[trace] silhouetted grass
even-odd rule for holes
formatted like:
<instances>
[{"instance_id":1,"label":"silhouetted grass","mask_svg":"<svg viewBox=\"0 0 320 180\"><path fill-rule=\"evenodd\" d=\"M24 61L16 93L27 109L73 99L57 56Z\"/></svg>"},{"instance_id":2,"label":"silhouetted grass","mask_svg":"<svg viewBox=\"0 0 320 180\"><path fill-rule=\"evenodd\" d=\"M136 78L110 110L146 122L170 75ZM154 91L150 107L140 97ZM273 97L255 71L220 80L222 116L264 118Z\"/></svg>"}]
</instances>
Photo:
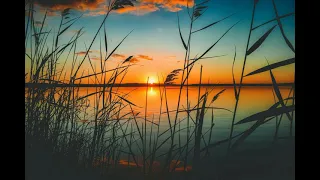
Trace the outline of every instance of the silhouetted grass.
<instances>
[{"instance_id":1,"label":"silhouetted grass","mask_svg":"<svg viewBox=\"0 0 320 180\"><path fill-rule=\"evenodd\" d=\"M117 80L121 83L132 65L129 60L134 56L129 56L115 68L107 69L108 60L119 48L132 31L127 34L117 45L114 49L109 49L108 40L105 22L111 12L126 5L133 6L132 0L110 0L108 4L108 10L96 33L85 52L83 59L79 59L76 52L79 39L84 33L82 28L72 36L66 44L61 44L61 38L82 15L73 17L69 8L61 12L61 18L57 33L53 34L51 29L44 29L47 13L45 13L40 28L35 27L34 16L34 4L30 2L26 7L29 15L26 23L25 40L25 48L29 43L30 51L25 50L26 60L31 66L25 74L25 82L30 84L47 83L48 87L29 86L25 91L25 119L26 173L26 177L32 179L47 179L52 168L52 179L63 179L79 177L86 179L97 179L103 177L123 177L122 174L127 173L127 177L139 179L143 177L166 177L179 172L190 173L196 177L201 176L204 166L204 159L214 155L211 150L220 145L228 143L228 152L235 149L260 126L276 118L276 131L273 139L278 139L278 132L283 113L290 119L290 136L292 136L294 113L295 91L293 86L293 96L283 99L276 79L272 73L273 69L294 63L294 58L276 63L263 67L244 76L247 57L258 49L278 25L281 29L282 35L287 40L282 28L280 19L291 15L278 16L275 3L273 3L277 18L252 28L257 1L254 1L254 5L250 29L240 81L238 90L233 71L236 58L236 48L232 68L232 72L236 103L233 111L220 107L214 106L215 101L222 96L225 89L217 92L212 99L207 99L214 88L208 88L201 95L200 88L202 84L202 68L201 64L197 103L192 108L189 96L189 77L196 62L201 60L220 56L205 57L218 43L238 22L234 24L198 56L191 58L192 42L193 34L206 30L224 20L230 18L233 14L194 31L194 22L208 10L207 1L203 1L187 8L190 19L189 32L187 36L182 35L178 14L178 27L180 39L185 51L184 66L174 70L161 80L164 86L160 86L160 80L158 76L160 99L158 123L153 113L152 119L147 115L148 109L148 78L147 83L144 116L140 116L136 109L142 109L141 102L131 102L128 98L129 93L124 94L115 85ZM247 76L262 73L269 70L273 88L278 101L271 107L264 111L256 113L237 122L235 121L243 78ZM214 114L215 109L230 111L233 115L229 138L221 140L213 140ZM92 62L89 53L100 31L104 31L102 41L100 37L100 67L96 67ZM266 24L275 20L279 23L270 29L249 48L251 32ZM178 78L179 92L175 109L169 110L167 91L168 86L175 83ZM75 86L87 79L106 86L96 87L94 92L80 95L80 87ZM233 135L234 126L254 121L254 125L237 135ZM162 114L166 114L169 128L160 133L160 121ZM203 124L206 120L205 115L211 108L211 121L210 128L204 133ZM89 62L92 73L86 73L83 64L85 60ZM186 107L182 106L181 97L183 91L186 91ZM69 56L72 60L72 65L70 69L66 70L66 62ZM183 131L187 132L185 142L180 139ZM55 84L65 84L69 86L56 87ZM67 59L63 61L62 54L67 54ZM286 41L287 45L294 50L290 42ZM291 105L286 105L289 100L293 101ZM186 127L182 127L181 123L186 122ZM170 144L168 148L164 149L166 143ZM89 102L89 98L93 98L93 102ZM209 138L204 139L209 132ZM159 154L160 149L165 153ZM105 57L101 54L105 50ZM129 108L129 112L123 111ZM183 37L187 37L186 42Z\"/></svg>"}]
</instances>

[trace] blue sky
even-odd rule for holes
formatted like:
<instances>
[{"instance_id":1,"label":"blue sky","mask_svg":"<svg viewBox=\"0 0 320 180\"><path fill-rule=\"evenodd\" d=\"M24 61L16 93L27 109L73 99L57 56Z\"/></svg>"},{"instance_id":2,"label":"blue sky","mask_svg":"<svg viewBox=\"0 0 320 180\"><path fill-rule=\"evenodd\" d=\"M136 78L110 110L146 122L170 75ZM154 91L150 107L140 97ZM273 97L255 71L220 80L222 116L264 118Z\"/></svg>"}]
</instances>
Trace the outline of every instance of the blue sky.
<instances>
[{"instance_id":1,"label":"blue sky","mask_svg":"<svg viewBox=\"0 0 320 180\"><path fill-rule=\"evenodd\" d=\"M167 8L165 3L160 4L154 3L152 7L157 7L158 10L151 12L144 12L139 14L140 10L130 11L123 13L113 13L107 18L106 25L109 48L114 48L122 38L132 30L134 30L115 53L126 57L131 55L136 56L143 55L148 57L153 60L140 59L137 65L130 69L125 82L144 82L148 76L157 77L157 74L164 75L175 69L183 67L183 61L185 52L180 39L177 24L177 12L179 13L182 34L185 40L187 39L190 20L188 16L186 7L177 5L182 10L175 12ZM194 24L193 30L196 30L225 17L233 13L237 14L205 30L195 33L191 40L191 58L197 54L201 54L223 34L227 29L240 20L240 22L205 56L209 56L226 55L215 59L205 59L198 61L190 78L192 82L197 83L199 74L200 65L204 65L203 76L206 81L208 80L212 83L232 83L231 70L235 46L237 47L237 56L235 69L236 77L239 78L241 71L250 25L253 4L253 0L212 0L207 4L209 8ZM288 48L277 26L263 44L253 53L248 58L245 74L266 65L266 57L270 63L278 62L295 56L293 52ZM61 44L66 42L73 36L74 31L84 27L85 34L79 40L77 46L78 52L86 50L84 44L89 45L93 38L105 15L90 15L99 7L81 8L74 7L74 16L81 13L85 14L65 33L61 39ZM253 27L276 17L271 0L260 0L257 5ZM294 15L281 19L286 35L292 44L295 45L295 24ZM274 71L275 75L279 82L293 82L294 64L286 67L280 68ZM294 0L275 0L279 14L282 15L295 11ZM277 22L275 21L253 31L249 47ZM55 12L54 10L59 10L59 6L47 5L40 0L37 7L36 20L42 21L43 13L40 9L46 9ZM53 15L48 17L45 28L49 29L53 28L57 32L61 16ZM246 82L270 82L270 78L268 73L263 73L243 80ZM100 46L99 39L104 37L102 33L96 40L91 49L99 51ZM110 67L114 66L122 60L118 58L112 58L110 61ZM149 2L162 2L162 0L146 0ZM86 62L83 67L89 69L89 64ZM70 7L75 6L71 2ZM198 3L203 1L195 1Z\"/></svg>"}]
</instances>

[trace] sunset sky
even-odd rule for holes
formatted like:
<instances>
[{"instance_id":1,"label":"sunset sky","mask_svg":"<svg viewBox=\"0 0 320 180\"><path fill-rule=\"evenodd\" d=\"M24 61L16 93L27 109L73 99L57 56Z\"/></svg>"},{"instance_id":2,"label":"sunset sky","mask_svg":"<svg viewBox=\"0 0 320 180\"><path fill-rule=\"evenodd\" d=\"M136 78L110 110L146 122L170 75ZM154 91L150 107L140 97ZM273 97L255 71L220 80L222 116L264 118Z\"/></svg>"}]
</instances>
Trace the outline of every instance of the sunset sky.
<instances>
[{"instance_id":1,"label":"sunset sky","mask_svg":"<svg viewBox=\"0 0 320 180\"><path fill-rule=\"evenodd\" d=\"M134 56L133 65L122 83L145 83L148 76L156 80L158 75L164 77L174 69L183 68L183 63L185 52L179 36L177 21L177 11L180 18L181 28L184 39L187 40L189 24L189 19L186 8L186 0L138 0L134 7L129 6L114 12L107 18L106 25L109 49L113 49L132 29L133 31L121 45L109 61L107 67L112 68L129 56ZM191 57L204 52L230 27L237 21L241 20L205 57L224 55L226 56L211 59L204 59L197 62L190 77L189 83L199 83L200 65L203 65L203 82L218 83L232 83L232 75L231 71L235 46L237 47L237 57L235 67L236 82L239 82L249 29L253 5L253 0L212 0L208 3L209 9L194 23L194 31L234 13L235 15L205 30L195 33L191 41ZM78 61L82 60L83 53L89 45L98 29L106 13L106 0L34 0L37 4L36 9L35 19L41 23L45 12L48 9L48 16L44 28L56 33L61 19L60 12L66 8L72 8L72 17L85 13L60 39L60 43L66 43L80 28L84 27L85 34L78 41L77 47ZM296 56L287 46L277 26L263 44L253 53L248 57L245 74L267 65L266 58L271 64ZM275 18L272 0L260 0L257 6L254 25L255 26ZM294 72L294 64L274 70L274 74L278 82L293 82ZM285 32L290 42L295 45L295 15L281 19ZM275 0L280 16L295 11L294 0ZM100 64L100 39L104 40L102 30L91 49L90 57L98 68ZM244 83L271 83L269 72L244 78ZM271 27L277 24L275 21L254 31L250 42L250 46ZM82 70L88 70L85 74L92 73L88 61L84 62ZM71 57L67 62L67 67L71 68ZM61 56L64 62L67 57L67 52ZM199 3L204 0L195 1ZM106 53L103 51L103 58ZM104 49L103 40L102 49ZM25 67L28 68L28 62Z\"/></svg>"}]
</instances>

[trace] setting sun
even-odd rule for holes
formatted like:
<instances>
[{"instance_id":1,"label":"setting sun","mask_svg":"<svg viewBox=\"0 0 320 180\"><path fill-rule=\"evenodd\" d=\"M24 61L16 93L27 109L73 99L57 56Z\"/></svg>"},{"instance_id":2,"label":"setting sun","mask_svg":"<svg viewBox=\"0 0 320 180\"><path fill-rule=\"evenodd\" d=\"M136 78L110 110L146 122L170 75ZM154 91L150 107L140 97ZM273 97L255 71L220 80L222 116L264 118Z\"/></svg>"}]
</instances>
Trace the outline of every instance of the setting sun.
<instances>
[{"instance_id":1,"label":"setting sun","mask_svg":"<svg viewBox=\"0 0 320 180\"><path fill-rule=\"evenodd\" d=\"M154 84L155 82L154 78L150 77L149 80L149 84Z\"/></svg>"}]
</instances>

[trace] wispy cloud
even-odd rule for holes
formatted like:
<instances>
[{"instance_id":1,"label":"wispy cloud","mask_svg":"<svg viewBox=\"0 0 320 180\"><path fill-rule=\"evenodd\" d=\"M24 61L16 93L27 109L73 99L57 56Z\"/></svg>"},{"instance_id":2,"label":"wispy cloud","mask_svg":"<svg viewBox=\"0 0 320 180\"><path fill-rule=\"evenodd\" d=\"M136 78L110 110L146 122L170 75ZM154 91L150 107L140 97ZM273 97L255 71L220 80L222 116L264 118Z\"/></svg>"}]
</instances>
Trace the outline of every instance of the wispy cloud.
<instances>
[{"instance_id":1,"label":"wispy cloud","mask_svg":"<svg viewBox=\"0 0 320 180\"><path fill-rule=\"evenodd\" d=\"M123 59L127 56L120 54L112 54L111 57L121 59Z\"/></svg>"},{"instance_id":2,"label":"wispy cloud","mask_svg":"<svg viewBox=\"0 0 320 180\"><path fill-rule=\"evenodd\" d=\"M79 51L81 52L77 52L74 54L81 55L85 55L86 53L86 51ZM92 53L92 51L89 51L89 53Z\"/></svg>"},{"instance_id":3,"label":"wispy cloud","mask_svg":"<svg viewBox=\"0 0 320 180\"><path fill-rule=\"evenodd\" d=\"M137 4L134 6L127 6L123 8L117 10L116 12L120 14L127 13L133 14L136 15L144 15L148 13L153 12L160 10L155 4L153 4L147 3L149 4L139 3L141 4Z\"/></svg>"},{"instance_id":4,"label":"wispy cloud","mask_svg":"<svg viewBox=\"0 0 320 180\"><path fill-rule=\"evenodd\" d=\"M160 10L160 8L164 9L171 12L176 12L182 10L182 7L186 7L189 5L191 8L194 4L194 0L140 0L139 3L135 3L135 6L127 6L116 11L116 12L121 14L124 13L128 13L136 15L142 15Z\"/></svg>"},{"instance_id":5,"label":"wispy cloud","mask_svg":"<svg viewBox=\"0 0 320 180\"><path fill-rule=\"evenodd\" d=\"M146 55L139 55L136 57L141 58L147 60L153 60L153 58Z\"/></svg>"},{"instance_id":6,"label":"wispy cloud","mask_svg":"<svg viewBox=\"0 0 320 180\"><path fill-rule=\"evenodd\" d=\"M129 60L129 62L134 63L141 62L139 61L146 60L153 60L153 58L149 56L141 54L138 55L133 57ZM123 54L114 54L110 56L119 60L124 60L128 57L130 56Z\"/></svg>"},{"instance_id":7,"label":"wispy cloud","mask_svg":"<svg viewBox=\"0 0 320 180\"><path fill-rule=\"evenodd\" d=\"M49 8L52 10L59 11L63 10L67 8L71 8L79 10L94 10L106 3L105 0L35 0L35 3L43 7Z\"/></svg>"},{"instance_id":8,"label":"wispy cloud","mask_svg":"<svg viewBox=\"0 0 320 180\"><path fill-rule=\"evenodd\" d=\"M90 57L90 60L94 60L99 61L101 60L101 58L95 57Z\"/></svg>"},{"instance_id":9,"label":"wispy cloud","mask_svg":"<svg viewBox=\"0 0 320 180\"><path fill-rule=\"evenodd\" d=\"M138 59L134 57L129 60L131 63L136 63L140 61L139 59L138 61Z\"/></svg>"},{"instance_id":10,"label":"wispy cloud","mask_svg":"<svg viewBox=\"0 0 320 180\"><path fill-rule=\"evenodd\" d=\"M43 0L35 0L36 4L46 8L49 8L50 10L48 15L56 15L60 13L55 13L55 11L61 11L67 8L71 8L82 11L86 12L85 16L96 16L103 15L107 13L107 4L105 0L57 0L53 1ZM182 7L187 7L187 3L191 8L194 4L194 0L138 0L140 1L133 2L134 6L124 6L124 8L119 9L114 12L121 14L128 13L136 15L142 15L160 10L161 8L171 12L176 12L182 10Z\"/></svg>"}]
</instances>

